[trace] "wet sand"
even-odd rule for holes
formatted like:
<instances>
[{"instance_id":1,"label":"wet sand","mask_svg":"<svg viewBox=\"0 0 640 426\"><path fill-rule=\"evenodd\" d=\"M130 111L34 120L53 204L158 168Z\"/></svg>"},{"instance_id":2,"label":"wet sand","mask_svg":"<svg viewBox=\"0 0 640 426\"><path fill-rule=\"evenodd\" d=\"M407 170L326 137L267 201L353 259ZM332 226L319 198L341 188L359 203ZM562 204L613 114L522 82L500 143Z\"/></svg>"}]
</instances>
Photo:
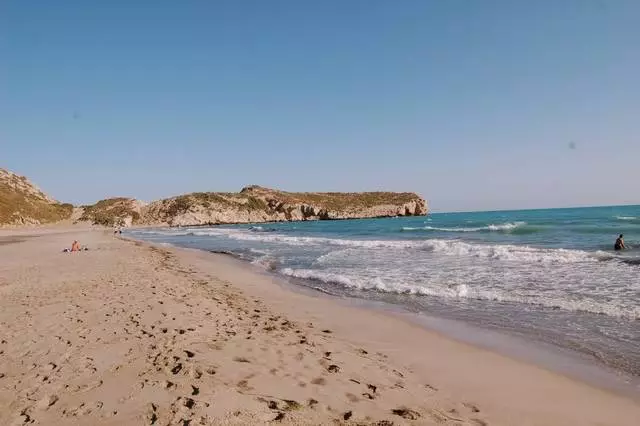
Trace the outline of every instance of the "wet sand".
<instances>
[{"instance_id":1,"label":"wet sand","mask_svg":"<svg viewBox=\"0 0 640 426\"><path fill-rule=\"evenodd\" d=\"M68 229L25 239L0 246L0 424L91 425L126 425L271 424L337 424L590 425L633 425L640 416L640 404L635 401L489 351L455 341L384 312L340 304L328 299L290 291L269 277L218 254L156 246L115 238L110 231ZM91 249L85 253L60 253L74 238Z\"/></svg>"}]
</instances>

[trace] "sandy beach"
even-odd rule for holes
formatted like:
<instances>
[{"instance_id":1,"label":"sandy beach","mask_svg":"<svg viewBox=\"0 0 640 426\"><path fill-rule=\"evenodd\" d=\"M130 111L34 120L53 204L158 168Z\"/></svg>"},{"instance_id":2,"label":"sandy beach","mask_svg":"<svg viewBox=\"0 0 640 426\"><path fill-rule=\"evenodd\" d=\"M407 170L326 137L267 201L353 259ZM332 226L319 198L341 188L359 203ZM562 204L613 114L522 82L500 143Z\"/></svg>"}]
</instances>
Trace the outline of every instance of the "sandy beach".
<instances>
[{"instance_id":1,"label":"sandy beach","mask_svg":"<svg viewBox=\"0 0 640 426\"><path fill-rule=\"evenodd\" d=\"M640 417L639 401L611 393L520 361L461 343L391 315L294 291L234 260L209 253L148 244L116 238L110 231L72 228L49 231L0 231L0 423L4 425L116 425L302 424L400 425L405 424L510 425L635 425ZM90 249L79 253L61 253L74 239Z\"/></svg>"}]
</instances>

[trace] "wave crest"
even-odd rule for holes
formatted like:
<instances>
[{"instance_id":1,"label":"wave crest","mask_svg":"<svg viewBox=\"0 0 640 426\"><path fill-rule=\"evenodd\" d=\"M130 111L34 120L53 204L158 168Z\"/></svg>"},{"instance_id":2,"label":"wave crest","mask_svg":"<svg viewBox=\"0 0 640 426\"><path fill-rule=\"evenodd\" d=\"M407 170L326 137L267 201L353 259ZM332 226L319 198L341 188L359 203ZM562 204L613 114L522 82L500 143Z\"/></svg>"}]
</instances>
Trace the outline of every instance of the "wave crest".
<instances>
[{"instance_id":1,"label":"wave crest","mask_svg":"<svg viewBox=\"0 0 640 426\"><path fill-rule=\"evenodd\" d=\"M640 223L640 217L630 216L615 216L615 219L622 221L636 222Z\"/></svg>"},{"instance_id":2,"label":"wave crest","mask_svg":"<svg viewBox=\"0 0 640 426\"><path fill-rule=\"evenodd\" d=\"M560 299L556 297L517 295L500 290L477 289L467 284L460 284L438 288L421 286L418 282L413 284L384 281L378 278L357 277L309 269L301 269L285 268L279 271L283 275L300 279L315 281L331 285L337 285L353 289L367 291L375 291L387 293L440 297L448 299L464 299L519 303L577 312L586 312L636 320L640 318L640 306L626 307L604 302L596 302L592 300Z\"/></svg>"},{"instance_id":3,"label":"wave crest","mask_svg":"<svg viewBox=\"0 0 640 426\"><path fill-rule=\"evenodd\" d=\"M397 250L423 250L449 256L467 256L494 260L542 263L557 263L590 262L610 259L612 255L602 252L589 252L580 250L562 249L548 249L525 246L470 243L455 239L397 240L363 240L283 235L278 233L271 233L243 231L229 229L200 230L193 233L197 235L204 236L222 236L236 240L288 245L287 246L325 246L378 250L384 249Z\"/></svg>"},{"instance_id":4,"label":"wave crest","mask_svg":"<svg viewBox=\"0 0 640 426\"><path fill-rule=\"evenodd\" d=\"M492 224L480 227L454 227L454 228L426 226L422 227L402 227L402 231L429 231L452 232L477 232L488 231L501 232L499 231L508 232L527 225L527 222L508 222L501 224Z\"/></svg>"}]
</instances>

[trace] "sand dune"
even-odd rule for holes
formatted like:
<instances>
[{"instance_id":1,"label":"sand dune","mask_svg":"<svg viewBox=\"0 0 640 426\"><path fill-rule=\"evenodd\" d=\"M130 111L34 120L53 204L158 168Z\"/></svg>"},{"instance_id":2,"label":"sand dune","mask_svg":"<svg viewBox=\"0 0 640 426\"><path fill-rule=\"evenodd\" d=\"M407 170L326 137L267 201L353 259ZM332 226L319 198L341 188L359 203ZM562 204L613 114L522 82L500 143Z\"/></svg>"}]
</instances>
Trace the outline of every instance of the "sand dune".
<instances>
[{"instance_id":1,"label":"sand dune","mask_svg":"<svg viewBox=\"0 0 640 426\"><path fill-rule=\"evenodd\" d=\"M28 234L0 241L0 424L88 425L329 424L584 425L591 424L632 425L640 416L640 405L635 401L593 388L535 367L445 338L391 316L291 291L231 259L200 252L159 247L118 239L106 231L68 229L27 238ZM91 250L72 254L60 253L75 238Z\"/></svg>"}]
</instances>

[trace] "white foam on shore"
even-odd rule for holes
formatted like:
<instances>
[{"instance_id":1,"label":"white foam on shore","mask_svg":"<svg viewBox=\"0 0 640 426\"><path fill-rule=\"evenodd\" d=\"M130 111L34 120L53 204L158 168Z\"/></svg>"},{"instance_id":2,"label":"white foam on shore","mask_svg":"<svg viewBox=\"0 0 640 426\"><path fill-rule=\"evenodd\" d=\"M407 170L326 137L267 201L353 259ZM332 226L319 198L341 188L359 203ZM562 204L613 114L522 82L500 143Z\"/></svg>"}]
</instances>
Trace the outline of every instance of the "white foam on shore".
<instances>
[{"instance_id":1,"label":"white foam on shore","mask_svg":"<svg viewBox=\"0 0 640 426\"><path fill-rule=\"evenodd\" d=\"M460 284L444 287L425 286L418 283L396 282L378 277L373 278L359 277L342 274L309 269L284 268L278 272L286 276L302 279L313 280L327 284L336 285L359 290L371 290L389 293L440 297L450 299L471 299L526 304L577 312L587 312L634 320L640 319L640 306L620 306L613 303L603 303L588 299L579 299L557 298L552 296L512 294L499 289L478 289L466 284Z\"/></svg>"},{"instance_id":2,"label":"white foam on shore","mask_svg":"<svg viewBox=\"0 0 640 426\"><path fill-rule=\"evenodd\" d=\"M571 311L583 311L633 319L640 319L640 306L631 302L639 288L635 285L619 286L611 277L625 276L633 282L638 273L636 267L624 264L626 260L609 253L557 248L542 248L517 245L468 242L457 239L431 239L373 240L288 235L276 232L256 232L246 229L217 227L213 228L193 228L146 230L161 237L187 235L220 239L222 246L238 247L240 251L249 251L252 255L244 257L255 265L293 277L351 288L399 294L411 294L451 299L486 300L537 305Z\"/></svg>"},{"instance_id":3,"label":"white foam on shore","mask_svg":"<svg viewBox=\"0 0 640 426\"><path fill-rule=\"evenodd\" d=\"M251 260L251 264L258 266L271 271L276 270L279 263L279 259L275 257L267 254L257 258L252 261Z\"/></svg>"}]
</instances>

